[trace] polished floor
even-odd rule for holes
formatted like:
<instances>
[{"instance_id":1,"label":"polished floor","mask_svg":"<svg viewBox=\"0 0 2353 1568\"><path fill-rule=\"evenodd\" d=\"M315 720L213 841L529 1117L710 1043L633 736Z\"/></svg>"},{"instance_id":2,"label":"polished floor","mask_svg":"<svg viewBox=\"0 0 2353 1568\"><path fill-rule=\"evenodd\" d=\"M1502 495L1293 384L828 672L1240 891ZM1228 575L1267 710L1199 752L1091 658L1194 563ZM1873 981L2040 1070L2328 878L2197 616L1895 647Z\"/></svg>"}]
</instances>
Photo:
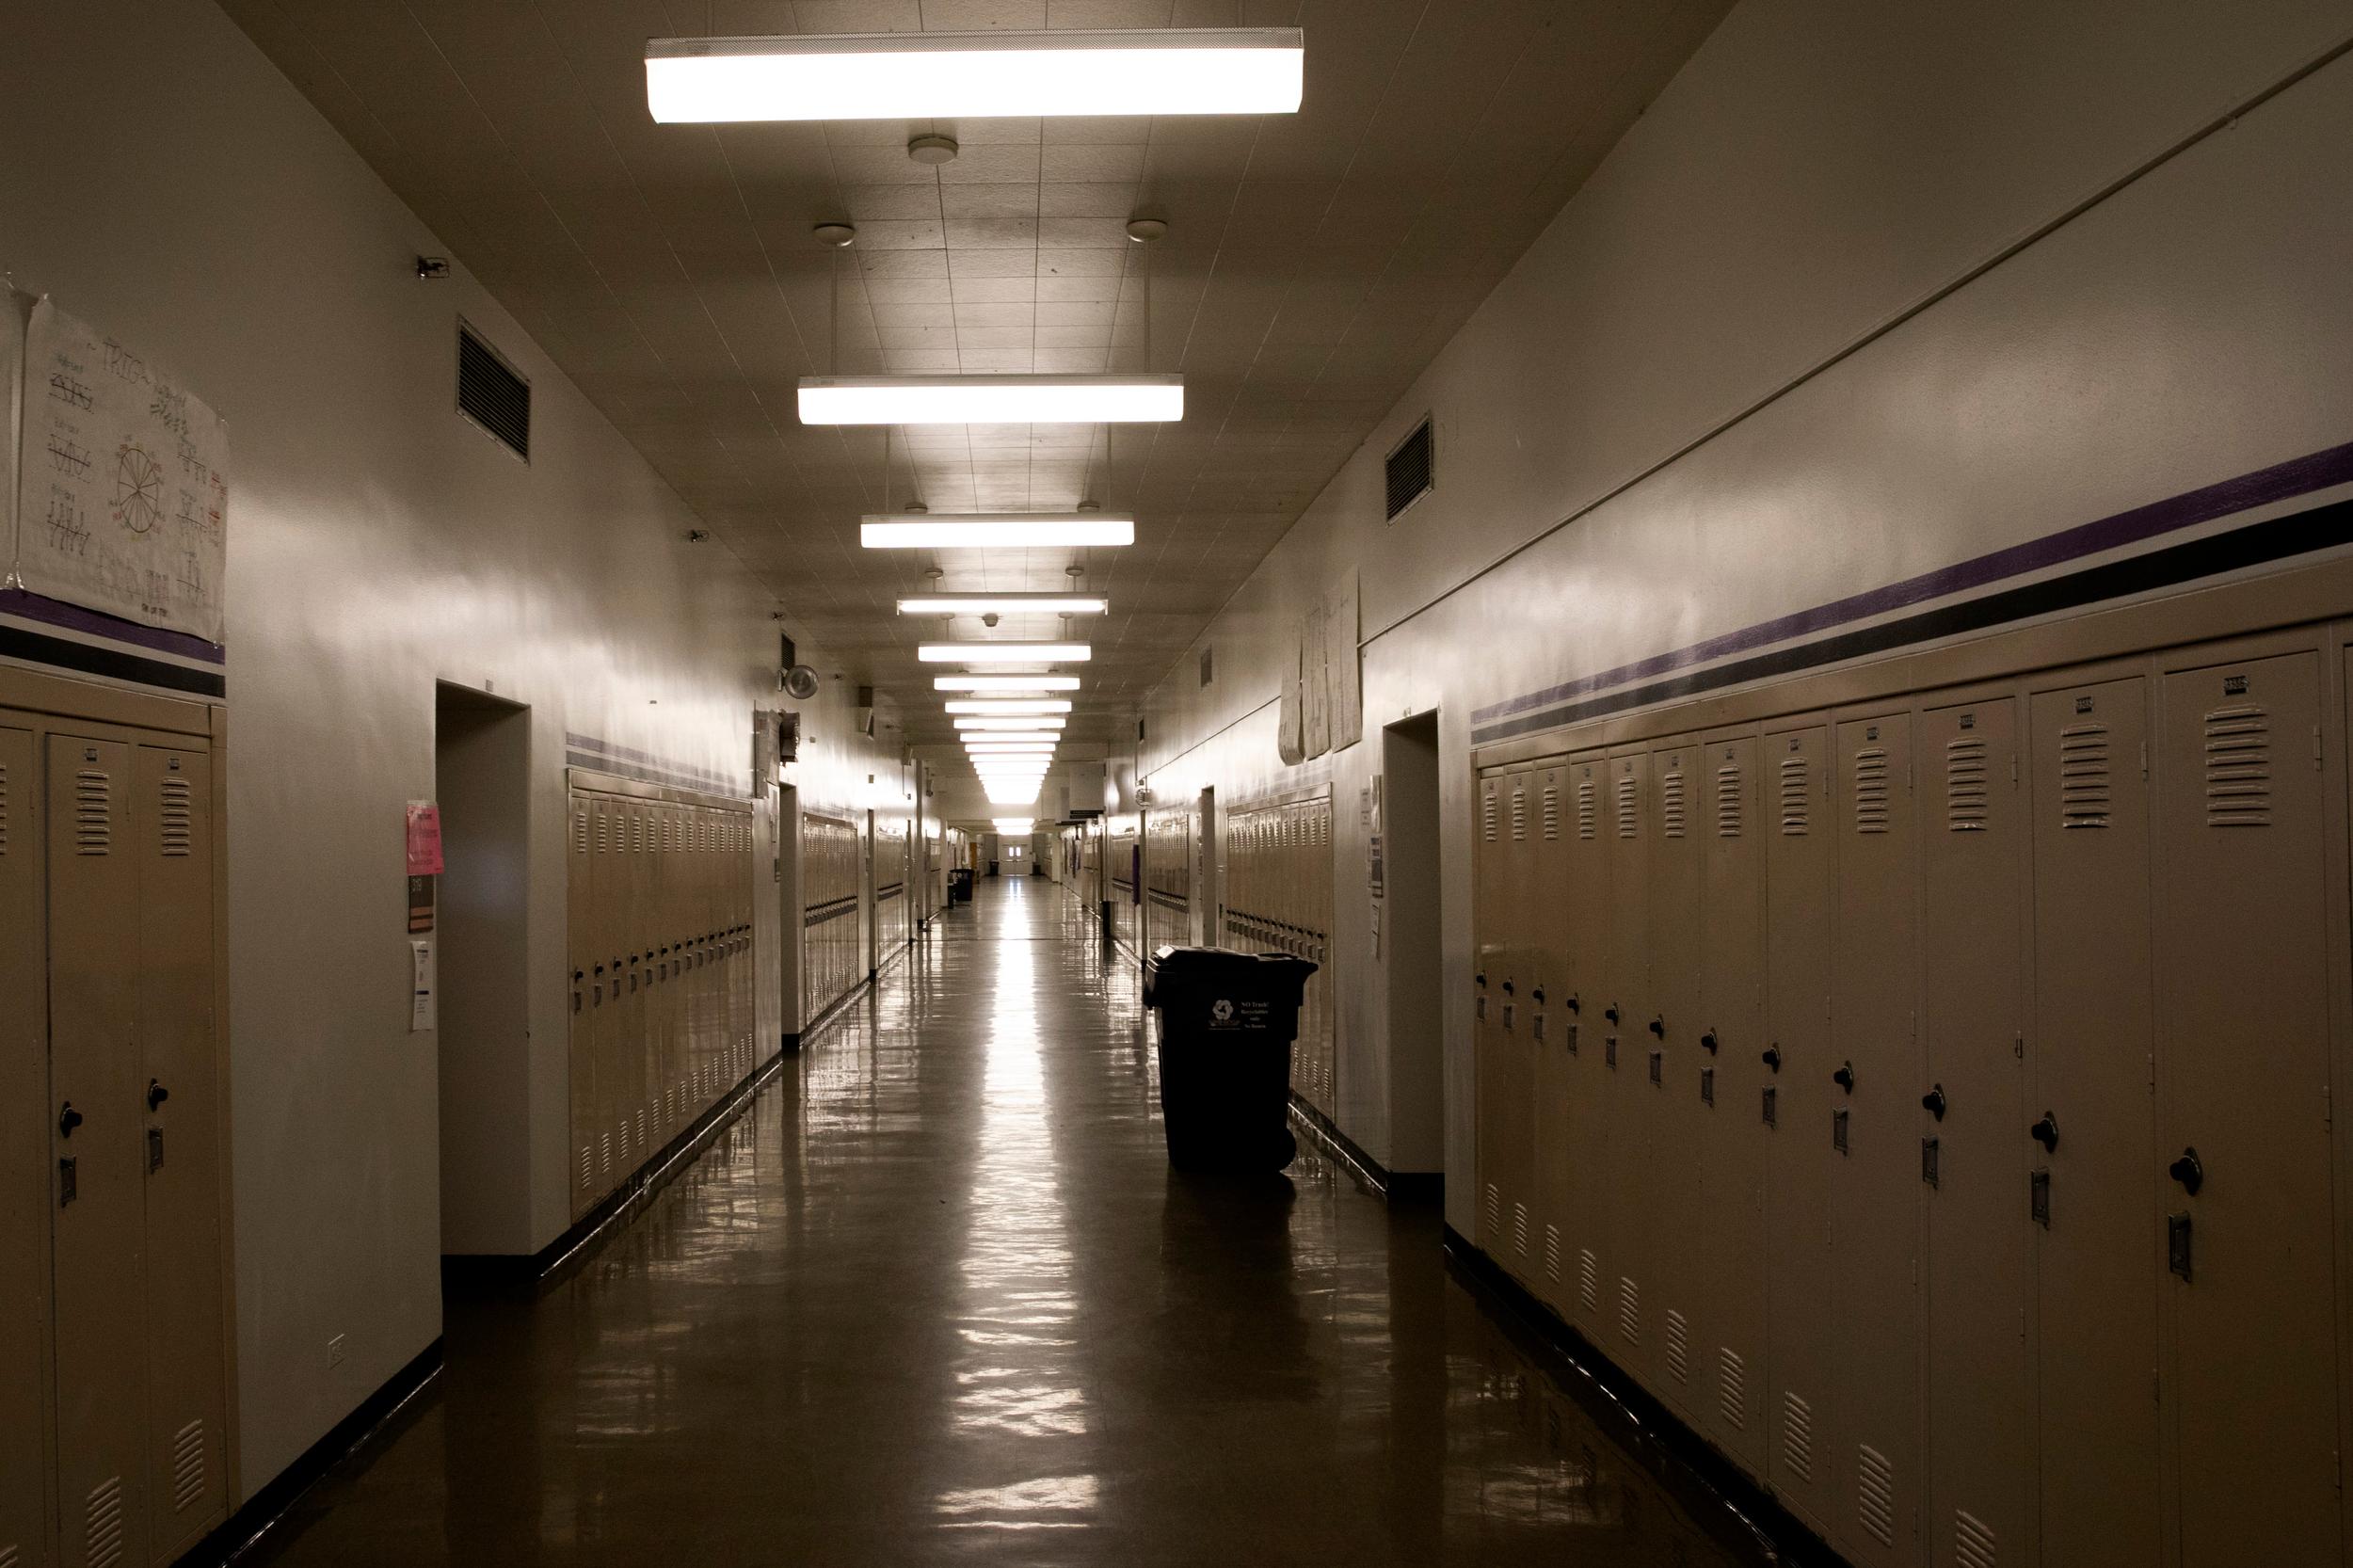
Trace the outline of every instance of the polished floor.
<instances>
[{"instance_id":1,"label":"polished floor","mask_svg":"<svg viewBox=\"0 0 2353 1568\"><path fill-rule=\"evenodd\" d=\"M1758 1541L1654 1443L1495 1316L1443 1261L1434 1210L1385 1206L1309 1152L1283 1177L1236 1183L1173 1178L1162 1158L1151 1064L1133 968L1095 943L1074 903L1046 882L984 881L978 903L948 915L856 1014L824 1033L643 1214L550 1290L450 1303L444 1373L382 1434L312 1490L245 1560L282 1564L1132 1564L1152 1565L1529 1563L1688 1568L1772 1560Z\"/></svg>"}]
</instances>

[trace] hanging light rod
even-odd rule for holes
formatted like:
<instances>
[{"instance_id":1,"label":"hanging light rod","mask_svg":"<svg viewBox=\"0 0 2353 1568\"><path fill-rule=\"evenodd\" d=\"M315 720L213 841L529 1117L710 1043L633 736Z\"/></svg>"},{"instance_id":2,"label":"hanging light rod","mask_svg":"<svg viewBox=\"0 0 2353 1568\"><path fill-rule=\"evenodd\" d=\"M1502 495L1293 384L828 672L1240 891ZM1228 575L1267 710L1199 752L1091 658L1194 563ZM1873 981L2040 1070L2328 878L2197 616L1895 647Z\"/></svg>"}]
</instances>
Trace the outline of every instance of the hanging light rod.
<instances>
[{"instance_id":1,"label":"hanging light rod","mask_svg":"<svg viewBox=\"0 0 2353 1568\"><path fill-rule=\"evenodd\" d=\"M926 595L899 599L896 606L901 615L1000 615L1032 614L1086 615L1107 613L1109 600L1101 597L1080 593L1046 592L1042 593L981 595Z\"/></svg>"},{"instance_id":2,"label":"hanging light rod","mask_svg":"<svg viewBox=\"0 0 2353 1568\"><path fill-rule=\"evenodd\" d=\"M1074 705L1067 699L1010 700L1006 699L949 700L943 706L949 714L1004 715L1028 714L1068 714Z\"/></svg>"},{"instance_id":3,"label":"hanging light rod","mask_svg":"<svg viewBox=\"0 0 2353 1568\"><path fill-rule=\"evenodd\" d=\"M889 376L802 377L798 386L798 413L804 425L1085 424L1171 422L1183 418L1183 377L1178 375L977 375L969 376Z\"/></svg>"},{"instance_id":4,"label":"hanging light rod","mask_svg":"<svg viewBox=\"0 0 2353 1568\"><path fill-rule=\"evenodd\" d=\"M1296 113L1303 96L1304 34L1297 28L1205 28L861 34L651 40L646 46L647 94L651 119L662 123L771 120Z\"/></svg>"},{"instance_id":5,"label":"hanging light rod","mask_svg":"<svg viewBox=\"0 0 2353 1568\"><path fill-rule=\"evenodd\" d=\"M935 677L933 682L935 691L944 693L1037 694L1076 691L1081 687L1080 679L1075 675L969 675Z\"/></svg>"},{"instance_id":6,"label":"hanging light rod","mask_svg":"<svg viewBox=\"0 0 2353 1568\"><path fill-rule=\"evenodd\" d=\"M925 515L869 515L861 520L861 543L865 549L958 549L1050 547L1082 548L1128 546L1134 542L1134 519L1127 514L1061 513Z\"/></svg>"},{"instance_id":7,"label":"hanging light rod","mask_svg":"<svg viewBox=\"0 0 2353 1568\"><path fill-rule=\"evenodd\" d=\"M1091 659L1091 646L1084 643L999 641L980 641L919 645L918 660L924 663L1002 664L1043 664L1086 662Z\"/></svg>"}]
</instances>

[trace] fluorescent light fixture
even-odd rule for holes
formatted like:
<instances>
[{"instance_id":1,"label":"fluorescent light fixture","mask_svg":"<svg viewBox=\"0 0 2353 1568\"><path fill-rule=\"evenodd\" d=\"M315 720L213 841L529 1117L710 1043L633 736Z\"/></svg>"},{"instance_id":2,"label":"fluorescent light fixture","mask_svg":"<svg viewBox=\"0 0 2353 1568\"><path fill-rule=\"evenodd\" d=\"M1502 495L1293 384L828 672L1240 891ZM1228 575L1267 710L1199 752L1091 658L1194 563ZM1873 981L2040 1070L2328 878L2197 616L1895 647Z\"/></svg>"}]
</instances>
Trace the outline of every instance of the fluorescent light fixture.
<instances>
[{"instance_id":1,"label":"fluorescent light fixture","mask_svg":"<svg viewBox=\"0 0 2353 1568\"><path fill-rule=\"evenodd\" d=\"M1061 691L1078 691L1081 683L1079 677L1064 675L965 675L935 677L933 684L936 692L955 693L1039 694Z\"/></svg>"},{"instance_id":2,"label":"fluorescent light fixture","mask_svg":"<svg viewBox=\"0 0 2353 1568\"><path fill-rule=\"evenodd\" d=\"M868 549L1092 548L1130 546L1134 539L1134 519L1127 514L1073 513L897 515L869 515L861 520L861 544Z\"/></svg>"},{"instance_id":3,"label":"fluorescent light fixture","mask_svg":"<svg viewBox=\"0 0 2353 1568\"><path fill-rule=\"evenodd\" d=\"M1058 731L1065 726L1066 720L1060 715L1013 716L958 715L952 721L955 728L968 731L1015 731L1031 732Z\"/></svg>"},{"instance_id":4,"label":"fluorescent light fixture","mask_svg":"<svg viewBox=\"0 0 2353 1568\"><path fill-rule=\"evenodd\" d=\"M1008 715L1068 714L1074 705L1067 699L1044 698L1032 700L975 699L949 700L943 706L949 714Z\"/></svg>"},{"instance_id":5,"label":"fluorescent light fixture","mask_svg":"<svg viewBox=\"0 0 2353 1568\"><path fill-rule=\"evenodd\" d=\"M815 425L978 424L1161 423L1182 420L1184 399L1181 375L1008 375L802 377L797 392L800 423Z\"/></svg>"},{"instance_id":6,"label":"fluorescent light fixture","mask_svg":"<svg viewBox=\"0 0 2353 1568\"><path fill-rule=\"evenodd\" d=\"M1304 91L1304 35L1296 28L1203 28L863 34L652 40L646 47L647 93L651 119L660 123L776 120L1296 113Z\"/></svg>"},{"instance_id":7,"label":"fluorescent light fixture","mask_svg":"<svg viewBox=\"0 0 2353 1568\"><path fill-rule=\"evenodd\" d=\"M949 595L918 596L898 600L897 608L901 615L970 616L1036 614L1075 615L1105 614L1109 601L1098 596L1076 593L1038 593L960 596Z\"/></svg>"},{"instance_id":8,"label":"fluorescent light fixture","mask_svg":"<svg viewBox=\"0 0 2353 1568\"><path fill-rule=\"evenodd\" d=\"M919 662L977 664L1043 664L1086 662L1091 658L1091 645L1080 643L984 641L920 645L918 651Z\"/></svg>"},{"instance_id":9,"label":"fluorescent light fixture","mask_svg":"<svg viewBox=\"0 0 2353 1568\"><path fill-rule=\"evenodd\" d=\"M968 759L1016 757L1032 760L1047 760L1054 754L1055 746L1052 741L1030 741L986 742L986 737L979 737L966 746Z\"/></svg>"},{"instance_id":10,"label":"fluorescent light fixture","mask_svg":"<svg viewBox=\"0 0 2353 1568\"><path fill-rule=\"evenodd\" d=\"M993 818L992 824L1000 834L1028 835L1032 829L1033 819L1026 817Z\"/></svg>"}]
</instances>

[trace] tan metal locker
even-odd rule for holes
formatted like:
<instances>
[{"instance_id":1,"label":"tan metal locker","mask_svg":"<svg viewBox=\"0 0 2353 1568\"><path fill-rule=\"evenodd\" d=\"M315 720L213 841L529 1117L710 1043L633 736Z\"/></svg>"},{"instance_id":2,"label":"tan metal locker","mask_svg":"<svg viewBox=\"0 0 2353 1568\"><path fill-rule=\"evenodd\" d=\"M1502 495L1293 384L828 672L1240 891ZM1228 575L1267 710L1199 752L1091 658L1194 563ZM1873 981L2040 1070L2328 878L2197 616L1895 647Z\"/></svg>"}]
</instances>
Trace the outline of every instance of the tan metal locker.
<instances>
[{"instance_id":1,"label":"tan metal locker","mask_svg":"<svg viewBox=\"0 0 2353 1568\"><path fill-rule=\"evenodd\" d=\"M1838 827L1831 793L1831 745L1826 726L1767 734L1760 756L1766 781L1763 821L1767 898L1767 1037L1761 1050L1749 1051L1765 1073L1753 1108L1767 1143L1767 1480L1786 1508L1826 1537L1833 1512L1833 1381L1837 1355L1831 1313L1830 1179L1836 1156L1827 1131L1845 1096L1833 1083L1830 1006L1833 864Z\"/></svg>"},{"instance_id":2,"label":"tan metal locker","mask_svg":"<svg viewBox=\"0 0 2353 1568\"><path fill-rule=\"evenodd\" d=\"M596 1013L592 998L594 958L589 925L594 904L593 808L589 797L576 790L569 792L567 835L568 1056L569 1215L577 1221L586 1210L590 1162L584 1160L586 1130L592 1127L591 1031Z\"/></svg>"},{"instance_id":3,"label":"tan metal locker","mask_svg":"<svg viewBox=\"0 0 2353 1568\"><path fill-rule=\"evenodd\" d=\"M1704 1375L1696 1374L1705 1430L1753 1477L1766 1475L1766 1169L1769 1132L1762 1121L1760 1095L1772 1079L1760 1057L1766 1046L1765 806L1759 784L1759 739L1753 735L1718 735L1704 745L1698 827L1705 840L1700 1015L1694 1021L1697 1050L1689 1052L1699 1076L1702 1226L1696 1256L1703 1265L1698 1317L1706 1329Z\"/></svg>"},{"instance_id":4,"label":"tan metal locker","mask_svg":"<svg viewBox=\"0 0 2353 1568\"><path fill-rule=\"evenodd\" d=\"M0 727L0 996L8 1001L0 1011L0 1562L22 1561L28 1568L48 1560L47 1415L48 1365L44 1341L49 1255L46 1168L50 1155L48 1086L44 1061L40 798L34 739L29 728Z\"/></svg>"},{"instance_id":5,"label":"tan metal locker","mask_svg":"<svg viewBox=\"0 0 2353 1568\"><path fill-rule=\"evenodd\" d=\"M214 836L211 758L202 750L142 744L133 758L132 848L138 870L140 983L138 999L141 1098L146 1113L143 1144L147 1315L149 1493L154 1524L152 1553L159 1562L175 1559L227 1516L225 1337L220 1216L224 1193L217 1095L218 1032L215 1016Z\"/></svg>"},{"instance_id":6,"label":"tan metal locker","mask_svg":"<svg viewBox=\"0 0 2353 1568\"><path fill-rule=\"evenodd\" d=\"M50 1046L51 1204L57 1465L56 1506L64 1559L93 1563L146 1561L150 1555L144 1300L142 1127L145 1110L137 1050L137 859L131 835L132 756L125 742L52 734L46 746Z\"/></svg>"},{"instance_id":7,"label":"tan metal locker","mask_svg":"<svg viewBox=\"0 0 2353 1568\"><path fill-rule=\"evenodd\" d=\"M1649 1007L1648 967L1649 836L1653 830L1650 796L1650 758L1642 749L1610 753L1606 768L1610 794L1606 806L1610 858L1610 947L1602 1020L1605 1081L1609 1106L1604 1152L1609 1213L1605 1304L1611 1353L1654 1385L1657 1352L1652 1306L1645 1295L1653 1255L1658 1245L1649 1191L1650 1129L1653 1089L1648 1080Z\"/></svg>"},{"instance_id":8,"label":"tan metal locker","mask_svg":"<svg viewBox=\"0 0 2353 1568\"><path fill-rule=\"evenodd\" d=\"M1701 1006L1703 898L1707 840L1703 802L1704 752L1695 738L1682 737L1658 745L1651 754L1647 993L1641 1011L1629 1020L1636 1063L1649 1092L1640 1096L1647 1144L1650 1254L1645 1306L1654 1326L1658 1389L1689 1424L1704 1426L1702 1395L1713 1377L1704 1363L1711 1331L1699 1320L1706 1227L1702 1208L1703 1060Z\"/></svg>"},{"instance_id":9,"label":"tan metal locker","mask_svg":"<svg viewBox=\"0 0 2353 1568\"><path fill-rule=\"evenodd\" d=\"M2338 1413L2329 1096L2331 979L2344 955L2331 951L2324 841L2319 655L2302 650L2166 674L2158 741L2157 1064L2167 1187L2171 1349L2168 1409L2176 1447L2182 1568L2256 1563L2333 1564L2343 1559L2336 1464Z\"/></svg>"},{"instance_id":10,"label":"tan metal locker","mask_svg":"<svg viewBox=\"0 0 2353 1568\"><path fill-rule=\"evenodd\" d=\"M2028 1211L2035 1253L2039 1533L2044 1563L2159 1562L2160 1422L2153 1391L2158 1366L2158 1289L2162 1247L2153 1104L2147 682L2133 678L2038 693L2030 703L2034 1008L2027 1114L2050 1117L2057 1138L2049 1151L2034 1148Z\"/></svg>"},{"instance_id":11,"label":"tan metal locker","mask_svg":"<svg viewBox=\"0 0 2353 1568\"><path fill-rule=\"evenodd\" d=\"M1840 723L1836 731L1837 843L1833 954L1833 1064L1826 1074L1835 1090L1828 1125L1817 1129L1837 1154L1830 1183L1835 1342L1833 1543L1854 1563L1870 1567L1919 1561L1921 1394L1917 1288L1921 1214L1918 1141L1920 1066L1915 1030L1918 975L1915 818L1909 714L1899 712Z\"/></svg>"},{"instance_id":12,"label":"tan metal locker","mask_svg":"<svg viewBox=\"0 0 2353 1568\"><path fill-rule=\"evenodd\" d=\"M1563 884L1556 892L1564 909L1566 958L1557 1060L1563 1069L1564 1091L1559 1111L1563 1134L1547 1151L1550 1187L1564 1232L1564 1275L1558 1305L1594 1344L1606 1344L1610 1296L1604 1260L1609 1251L1607 1229L1615 1192L1607 1167L1609 1119L1614 1109L1614 1086L1604 1064L1602 1041L1610 1027L1605 1019L1612 937L1611 866L1612 843L1606 803L1610 788L1606 755L1596 750L1571 759L1567 767Z\"/></svg>"},{"instance_id":13,"label":"tan metal locker","mask_svg":"<svg viewBox=\"0 0 2353 1568\"><path fill-rule=\"evenodd\" d=\"M1503 1117L1508 1071L1500 1049L1503 988L1510 966L1508 892L1508 790L1506 775L1498 769L1479 778L1474 861L1473 1068L1480 1198L1476 1225L1480 1248L1500 1262L1509 1247L1505 1200L1507 1133ZM1242 829L1237 892L1243 900L1257 900L1257 856L1250 852L1255 824Z\"/></svg>"},{"instance_id":14,"label":"tan metal locker","mask_svg":"<svg viewBox=\"0 0 2353 1568\"><path fill-rule=\"evenodd\" d=\"M1966 1568L2031 1552L2033 1421L2028 1350L2031 1242L2024 1217L2029 1161L2024 1093L2025 918L2028 867L2015 699L2006 696L1927 710L1917 730L1925 783L1920 831L1924 1079L1919 1086L1919 1176L1927 1212L1925 1349L1930 1561Z\"/></svg>"},{"instance_id":15,"label":"tan metal locker","mask_svg":"<svg viewBox=\"0 0 2353 1568\"><path fill-rule=\"evenodd\" d=\"M1529 1027L1529 1075L1527 1196L1530 1211L1531 1282L1537 1293L1567 1314L1561 1292L1567 1277L1562 1184L1569 1060L1563 1047L1565 1031L1574 1026L1569 954L1571 897L1567 875L1571 825L1567 811L1569 790L1565 759L1540 760L1533 775L1532 854L1524 907L1531 961Z\"/></svg>"},{"instance_id":16,"label":"tan metal locker","mask_svg":"<svg viewBox=\"0 0 2353 1568\"><path fill-rule=\"evenodd\" d=\"M1529 1242L1531 1183L1534 1144L1532 1023L1534 980L1530 903L1536 892L1533 860L1539 825L1535 819L1535 775L1532 769L1516 768L1505 777L1504 870L1497 891L1502 910L1503 963L1497 1039L1499 1083L1497 1182L1501 1189L1505 1250L1497 1256L1509 1271L1525 1284L1533 1282Z\"/></svg>"}]
</instances>

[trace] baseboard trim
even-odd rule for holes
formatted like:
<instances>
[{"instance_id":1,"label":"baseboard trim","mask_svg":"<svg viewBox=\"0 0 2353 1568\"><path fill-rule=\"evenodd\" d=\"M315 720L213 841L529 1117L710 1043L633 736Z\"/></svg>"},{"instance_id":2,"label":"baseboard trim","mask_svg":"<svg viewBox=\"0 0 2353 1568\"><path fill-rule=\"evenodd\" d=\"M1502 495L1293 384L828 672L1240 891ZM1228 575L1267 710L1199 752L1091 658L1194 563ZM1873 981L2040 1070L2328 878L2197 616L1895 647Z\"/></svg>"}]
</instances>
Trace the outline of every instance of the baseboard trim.
<instances>
[{"instance_id":1,"label":"baseboard trim","mask_svg":"<svg viewBox=\"0 0 2353 1568\"><path fill-rule=\"evenodd\" d=\"M1443 1198L1445 1178L1442 1173L1393 1173L1371 1157L1321 1111L1294 1091L1289 1098L1290 1118L1325 1155L1348 1172L1360 1187L1389 1204L1437 1202Z\"/></svg>"},{"instance_id":2,"label":"baseboard trim","mask_svg":"<svg viewBox=\"0 0 2353 1568\"><path fill-rule=\"evenodd\" d=\"M268 1482L256 1491L219 1527L177 1560L178 1568L214 1568L240 1560L265 1539L307 1492L339 1464L376 1438L440 1374L443 1362L443 1341L438 1337Z\"/></svg>"},{"instance_id":3,"label":"baseboard trim","mask_svg":"<svg viewBox=\"0 0 2353 1568\"><path fill-rule=\"evenodd\" d=\"M1458 1276L1555 1360L1557 1379L1605 1424L1614 1421L1626 1432L1623 1446L1633 1455L1656 1452L1673 1470L1647 1464L1671 1490L1684 1490L1733 1520L1740 1536L1776 1562L1848 1568L1847 1560L1669 1406L1649 1392L1630 1373L1449 1224L1443 1228L1442 1252Z\"/></svg>"}]
</instances>

